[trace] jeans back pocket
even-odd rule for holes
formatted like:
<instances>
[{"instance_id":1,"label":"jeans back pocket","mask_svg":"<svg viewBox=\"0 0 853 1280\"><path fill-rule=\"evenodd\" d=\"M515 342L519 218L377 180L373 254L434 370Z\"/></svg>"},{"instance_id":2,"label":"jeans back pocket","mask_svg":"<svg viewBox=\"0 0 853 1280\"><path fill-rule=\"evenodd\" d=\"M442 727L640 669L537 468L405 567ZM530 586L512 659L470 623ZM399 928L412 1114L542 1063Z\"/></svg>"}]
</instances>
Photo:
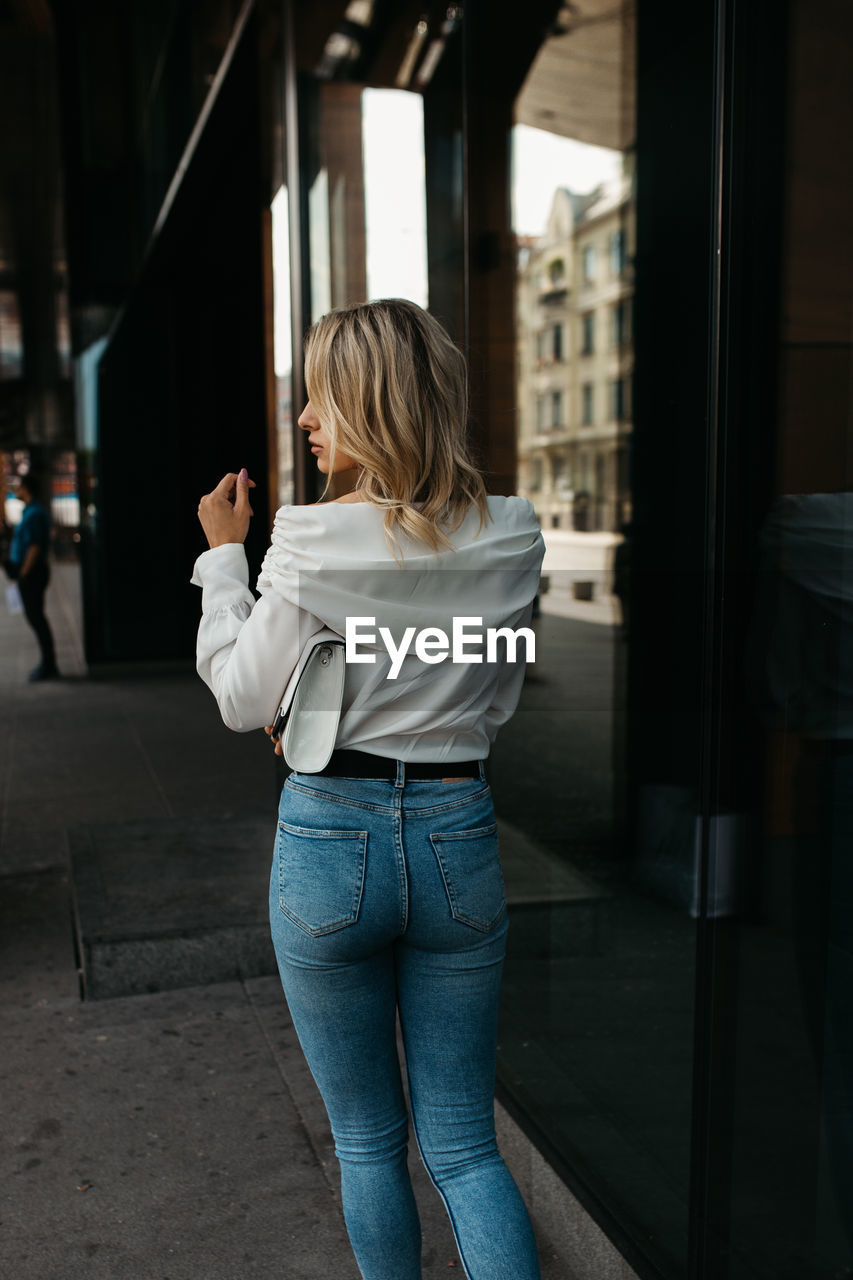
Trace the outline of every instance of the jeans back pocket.
<instances>
[{"instance_id":1,"label":"jeans back pocket","mask_svg":"<svg viewBox=\"0 0 853 1280\"><path fill-rule=\"evenodd\" d=\"M498 854L497 825L493 823L480 828L433 834L429 837L438 861L453 918L483 932L489 932L501 917L506 905L504 884Z\"/></svg>"},{"instance_id":2,"label":"jeans back pocket","mask_svg":"<svg viewBox=\"0 0 853 1280\"><path fill-rule=\"evenodd\" d=\"M307 829L279 821L277 843L280 910L311 936L318 936L345 928L357 921L363 892L368 832L362 831Z\"/></svg>"}]
</instances>

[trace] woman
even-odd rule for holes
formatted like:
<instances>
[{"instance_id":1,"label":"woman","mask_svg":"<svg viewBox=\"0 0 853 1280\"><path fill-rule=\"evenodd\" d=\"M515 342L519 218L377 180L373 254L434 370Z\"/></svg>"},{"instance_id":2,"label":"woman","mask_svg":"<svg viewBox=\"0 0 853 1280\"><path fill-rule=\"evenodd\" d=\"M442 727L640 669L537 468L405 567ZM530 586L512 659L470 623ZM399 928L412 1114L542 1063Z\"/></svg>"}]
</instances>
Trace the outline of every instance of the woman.
<instances>
[{"instance_id":1,"label":"woman","mask_svg":"<svg viewBox=\"0 0 853 1280\"><path fill-rule=\"evenodd\" d=\"M364 1280L417 1280L421 1275L419 1221L406 1166L408 1119L396 1044L396 1016L402 1029L413 1125L423 1160L447 1207L466 1275L475 1280L534 1280L539 1274L533 1233L521 1197L496 1148L493 1107L498 999L507 923L491 796L482 768L492 740L516 706L524 671L506 639L491 653L476 641L477 630L523 627L536 594L543 544L531 505L520 498L489 497L465 447L467 383L463 358L437 321L412 303L388 299L331 313L313 326L306 343L306 384L310 399L299 422L326 477L351 472L355 489L333 502L280 509L253 601L242 544L250 518L248 474L228 475L200 503L199 516L211 548L198 559L193 580L204 588L197 668L216 697L225 722L237 731L269 726L286 682L309 636L325 625L344 635L352 618L370 640L348 656L337 748L322 774L291 773L283 788L270 895L272 935L291 1016L328 1112L341 1168L343 1213ZM465 641L452 656L441 642L462 619Z\"/></svg>"}]
</instances>

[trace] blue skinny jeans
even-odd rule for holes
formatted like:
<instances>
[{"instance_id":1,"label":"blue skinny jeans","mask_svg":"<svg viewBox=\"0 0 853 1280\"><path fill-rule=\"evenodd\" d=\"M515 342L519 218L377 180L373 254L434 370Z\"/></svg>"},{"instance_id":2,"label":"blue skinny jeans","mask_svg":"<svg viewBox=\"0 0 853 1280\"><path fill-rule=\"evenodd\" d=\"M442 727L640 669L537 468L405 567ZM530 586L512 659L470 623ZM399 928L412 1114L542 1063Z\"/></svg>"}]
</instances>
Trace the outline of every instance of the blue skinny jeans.
<instances>
[{"instance_id":1,"label":"blue skinny jeans","mask_svg":"<svg viewBox=\"0 0 853 1280\"><path fill-rule=\"evenodd\" d=\"M290 775L283 788L270 889L272 935L285 994L298 1037L327 1109L341 1171L342 1200L349 1237L364 1280L421 1280L421 1229L407 1168L408 1118L396 1041L397 1014L402 1030L414 1132L424 1164L447 1209L466 1276L471 1280L539 1280L536 1246L527 1210L496 1146L493 1104L499 991L507 925L491 793L483 778L454 783L406 781L400 764L397 782Z\"/></svg>"}]
</instances>

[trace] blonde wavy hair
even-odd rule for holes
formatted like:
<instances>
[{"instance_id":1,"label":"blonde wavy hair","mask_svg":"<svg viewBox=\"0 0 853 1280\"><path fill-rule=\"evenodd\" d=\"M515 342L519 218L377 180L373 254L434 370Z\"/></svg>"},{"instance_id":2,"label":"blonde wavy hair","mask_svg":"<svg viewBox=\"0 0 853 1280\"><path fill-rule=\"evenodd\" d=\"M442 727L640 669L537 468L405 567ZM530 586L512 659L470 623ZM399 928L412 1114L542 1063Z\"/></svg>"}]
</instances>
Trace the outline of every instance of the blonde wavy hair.
<instances>
[{"instance_id":1,"label":"blonde wavy hair","mask_svg":"<svg viewBox=\"0 0 853 1280\"><path fill-rule=\"evenodd\" d=\"M479 513L481 528L488 518L485 484L470 455L467 440L467 373L465 360L440 323L418 305L403 299L386 299L334 310L321 318L308 332L305 349L305 379L309 400L331 438L329 479L333 471L336 448L350 456L362 471L356 487L363 499L385 509L385 531L392 548L399 546L396 535L401 532L435 550L452 545L447 535L458 528L473 505Z\"/></svg>"}]
</instances>

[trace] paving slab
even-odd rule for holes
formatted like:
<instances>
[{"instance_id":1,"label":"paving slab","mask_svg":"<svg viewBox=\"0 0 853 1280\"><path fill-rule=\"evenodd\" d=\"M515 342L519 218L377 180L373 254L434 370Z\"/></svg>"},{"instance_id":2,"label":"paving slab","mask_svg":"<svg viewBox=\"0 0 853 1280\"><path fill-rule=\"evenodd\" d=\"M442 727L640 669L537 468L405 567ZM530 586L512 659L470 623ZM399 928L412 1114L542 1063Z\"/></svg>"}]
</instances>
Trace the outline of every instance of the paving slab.
<instances>
[{"instance_id":1,"label":"paving slab","mask_svg":"<svg viewBox=\"0 0 853 1280\"><path fill-rule=\"evenodd\" d=\"M85 997L103 999L276 973L276 965L269 934L267 902L275 823L254 817L215 819L175 818L83 825L69 831L75 920Z\"/></svg>"},{"instance_id":2,"label":"paving slab","mask_svg":"<svg viewBox=\"0 0 853 1280\"><path fill-rule=\"evenodd\" d=\"M140 1280L231 1280L252 1276L298 1280L358 1279L332 1188L242 984L235 983L96 1003L45 1000L37 1010L6 1012L0 1081L4 1102L0 1132L0 1177L3 1187L3 1230L0 1234L0 1274L23 1280L114 1280L118 1275Z\"/></svg>"},{"instance_id":3,"label":"paving slab","mask_svg":"<svg viewBox=\"0 0 853 1280\"><path fill-rule=\"evenodd\" d=\"M66 866L54 866L47 869L0 877L0 1011L38 1009L49 999L79 1000L79 986L75 955L71 908L70 877Z\"/></svg>"}]
</instances>

